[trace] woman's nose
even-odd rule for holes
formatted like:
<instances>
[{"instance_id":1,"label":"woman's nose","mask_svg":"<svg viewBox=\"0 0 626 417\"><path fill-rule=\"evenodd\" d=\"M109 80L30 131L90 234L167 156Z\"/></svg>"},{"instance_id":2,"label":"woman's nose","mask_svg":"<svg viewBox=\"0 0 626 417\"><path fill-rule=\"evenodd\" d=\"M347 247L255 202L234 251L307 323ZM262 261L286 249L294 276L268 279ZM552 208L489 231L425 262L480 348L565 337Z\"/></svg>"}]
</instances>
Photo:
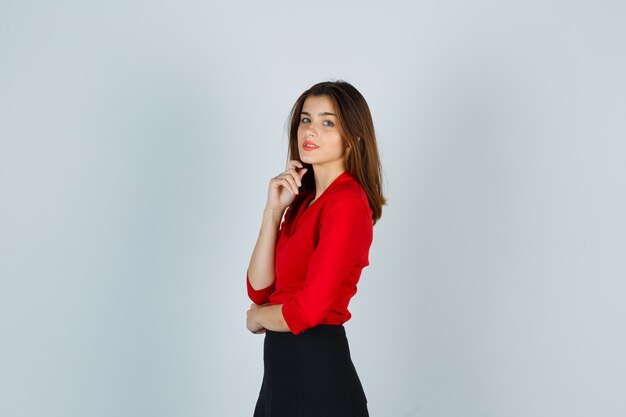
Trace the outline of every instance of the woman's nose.
<instances>
[{"instance_id":1,"label":"woman's nose","mask_svg":"<svg viewBox=\"0 0 626 417\"><path fill-rule=\"evenodd\" d=\"M316 136L317 134L317 132L310 126L306 128L305 133L307 138L310 137Z\"/></svg>"}]
</instances>

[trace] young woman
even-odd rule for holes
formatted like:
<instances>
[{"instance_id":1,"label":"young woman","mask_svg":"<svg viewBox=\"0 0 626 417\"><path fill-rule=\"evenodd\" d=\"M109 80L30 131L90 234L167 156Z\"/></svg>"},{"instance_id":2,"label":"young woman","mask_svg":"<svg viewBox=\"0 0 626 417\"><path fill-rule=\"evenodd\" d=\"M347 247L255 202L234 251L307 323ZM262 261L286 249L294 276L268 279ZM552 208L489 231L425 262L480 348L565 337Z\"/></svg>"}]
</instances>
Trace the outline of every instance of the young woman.
<instances>
[{"instance_id":1,"label":"young woman","mask_svg":"<svg viewBox=\"0 0 626 417\"><path fill-rule=\"evenodd\" d=\"M352 317L347 305L355 294L362 269L369 264L368 256L373 236L373 226L382 215L382 206L386 204L381 185L381 169L371 114L364 98L352 85L343 81L317 83L298 98L291 111L289 138L289 162L286 170L270 180L268 195L260 231L247 272L247 292L253 303L247 313L247 328L255 334L264 333L264 375L253 417L368 417L367 399L351 358L344 323Z\"/></svg>"}]
</instances>

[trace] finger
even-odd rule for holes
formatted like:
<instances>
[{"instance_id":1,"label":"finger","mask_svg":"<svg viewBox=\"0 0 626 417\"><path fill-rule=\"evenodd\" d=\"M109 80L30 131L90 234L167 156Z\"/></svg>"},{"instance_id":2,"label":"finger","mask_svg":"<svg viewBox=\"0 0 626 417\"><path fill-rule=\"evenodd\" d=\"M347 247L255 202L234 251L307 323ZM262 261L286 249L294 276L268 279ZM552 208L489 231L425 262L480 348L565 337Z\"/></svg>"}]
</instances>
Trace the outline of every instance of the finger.
<instances>
[{"instance_id":1,"label":"finger","mask_svg":"<svg viewBox=\"0 0 626 417\"><path fill-rule=\"evenodd\" d=\"M290 188L293 190L294 194L298 194L298 186L292 176L288 174L284 174L282 179L288 183Z\"/></svg>"},{"instance_id":2,"label":"finger","mask_svg":"<svg viewBox=\"0 0 626 417\"><path fill-rule=\"evenodd\" d=\"M294 194L298 194L298 188L295 182L291 176L287 174L283 173L278 176L273 178L270 182L272 188L277 188L281 187L281 186L291 190Z\"/></svg>"},{"instance_id":3,"label":"finger","mask_svg":"<svg viewBox=\"0 0 626 417\"><path fill-rule=\"evenodd\" d=\"M292 168L297 167L302 168L303 166L303 164L298 160L290 160L288 163L288 168Z\"/></svg>"},{"instance_id":4,"label":"finger","mask_svg":"<svg viewBox=\"0 0 626 417\"><path fill-rule=\"evenodd\" d=\"M307 168L303 168L299 170L298 174L300 179L302 179L304 175L308 170ZM301 182L300 183L301 185Z\"/></svg>"},{"instance_id":5,"label":"finger","mask_svg":"<svg viewBox=\"0 0 626 417\"><path fill-rule=\"evenodd\" d=\"M293 187L289 182L283 173L271 179L270 183L270 187L275 189L279 189L280 187L284 187L290 189L293 193Z\"/></svg>"},{"instance_id":6,"label":"finger","mask_svg":"<svg viewBox=\"0 0 626 417\"><path fill-rule=\"evenodd\" d=\"M285 173L291 175L292 177L295 181L298 186L298 187L302 187L301 178L299 174L296 170L295 168L291 168Z\"/></svg>"}]
</instances>

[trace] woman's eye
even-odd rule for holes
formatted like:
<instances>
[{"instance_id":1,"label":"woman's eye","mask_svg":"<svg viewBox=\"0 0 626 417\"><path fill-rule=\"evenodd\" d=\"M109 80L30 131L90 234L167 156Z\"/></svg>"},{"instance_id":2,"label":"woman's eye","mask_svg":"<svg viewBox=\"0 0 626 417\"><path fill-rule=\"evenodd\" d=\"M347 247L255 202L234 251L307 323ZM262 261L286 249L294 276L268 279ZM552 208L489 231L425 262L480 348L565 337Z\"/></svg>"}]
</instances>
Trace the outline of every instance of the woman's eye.
<instances>
[{"instance_id":1,"label":"woman's eye","mask_svg":"<svg viewBox=\"0 0 626 417\"><path fill-rule=\"evenodd\" d=\"M322 123L326 126L330 126L328 127L334 126L334 123L331 121L325 121ZM305 117L301 119L301 123L309 123L311 122L309 118Z\"/></svg>"}]
</instances>

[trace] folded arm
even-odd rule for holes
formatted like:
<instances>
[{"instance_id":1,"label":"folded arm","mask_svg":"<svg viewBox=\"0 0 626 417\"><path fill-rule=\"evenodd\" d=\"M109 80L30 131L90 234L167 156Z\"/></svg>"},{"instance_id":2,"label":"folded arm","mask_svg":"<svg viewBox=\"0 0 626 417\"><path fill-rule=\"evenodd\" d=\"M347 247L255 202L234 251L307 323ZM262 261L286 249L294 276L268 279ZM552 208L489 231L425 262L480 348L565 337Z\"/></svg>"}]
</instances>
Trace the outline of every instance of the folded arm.
<instances>
[{"instance_id":1,"label":"folded arm","mask_svg":"<svg viewBox=\"0 0 626 417\"><path fill-rule=\"evenodd\" d=\"M372 240L372 221L361 200L349 198L340 200L328 208L321 220L318 244L312 256L306 278L302 289L282 305L282 316L292 333L297 334L322 322L340 291L341 286L346 283L346 278L354 274L356 269L361 268L367 264L367 253Z\"/></svg>"},{"instance_id":2,"label":"folded arm","mask_svg":"<svg viewBox=\"0 0 626 417\"><path fill-rule=\"evenodd\" d=\"M277 305L252 306L248 316L248 328L253 331L260 329L266 329L278 332L290 332L290 330L286 323L282 313L282 304L275 304Z\"/></svg>"}]
</instances>

